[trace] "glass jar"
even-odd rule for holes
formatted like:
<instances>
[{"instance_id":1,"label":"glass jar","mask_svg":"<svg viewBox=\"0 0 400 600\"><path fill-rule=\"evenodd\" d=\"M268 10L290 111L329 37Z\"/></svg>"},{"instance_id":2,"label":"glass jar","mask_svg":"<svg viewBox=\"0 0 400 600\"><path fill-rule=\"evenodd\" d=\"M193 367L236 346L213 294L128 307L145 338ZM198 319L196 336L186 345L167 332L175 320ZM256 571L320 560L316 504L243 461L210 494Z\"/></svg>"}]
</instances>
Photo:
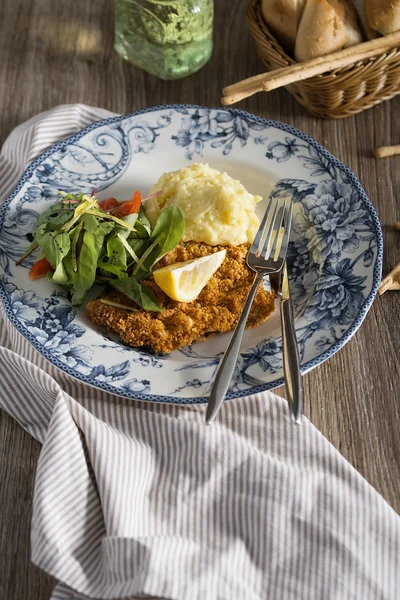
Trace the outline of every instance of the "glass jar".
<instances>
[{"instance_id":1,"label":"glass jar","mask_svg":"<svg viewBox=\"0 0 400 600\"><path fill-rule=\"evenodd\" d=\"M213 0L116 0L115 37L115 49L125 59L137 66L163 79L177 79L193 73L200 69L210 58L212 50L213 12Z\"/></svg>"}]
</instances>

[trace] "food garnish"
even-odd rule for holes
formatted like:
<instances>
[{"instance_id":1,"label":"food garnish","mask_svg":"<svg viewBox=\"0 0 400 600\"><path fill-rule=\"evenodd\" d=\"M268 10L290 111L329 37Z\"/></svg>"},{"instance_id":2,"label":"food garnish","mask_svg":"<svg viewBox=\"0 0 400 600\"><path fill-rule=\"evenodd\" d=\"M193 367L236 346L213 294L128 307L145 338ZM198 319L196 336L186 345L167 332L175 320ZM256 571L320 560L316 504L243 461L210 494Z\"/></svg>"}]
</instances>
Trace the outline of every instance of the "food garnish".
<instances>
[{"instance_id":1,"label":"food garnish","mask_svg":"<svg viewBox=\"0 0 400 600\"><path fill-rule=\"evenodd\" d=\"M191 302L197 298L202 290L214 274L220 267L226 256L226 249L221 251L198 258L174 264L155 270L153 276L156 283L171 299L181 302Z\"/></svg>"},{"instance_id":2,"label":"food garnish","mask_svg":"<svg viewBox=\"0 0 400 600\"><path fill-rule=\"evenodd\" d=\"M55 283L69 288L72 304L79 305L85 300L86 294L96 281L107 284L122 292L143 309L151 311L161 311L157 298L140 282L151 275L153 266L180 242L184 229L183 212L176 206L169 207L162 211L153 229L145 215L140 192L136 191L130 201L120 202L114 198L98 201L95 196L81 193L76 194L60 192L60 200L45 211L40 217L32 234L34 238L28 250L17 264L21 264L33 252L40 250L42 257L31 267L29 276L33 280L46 276Z\"/></svg>"}]
</instances>

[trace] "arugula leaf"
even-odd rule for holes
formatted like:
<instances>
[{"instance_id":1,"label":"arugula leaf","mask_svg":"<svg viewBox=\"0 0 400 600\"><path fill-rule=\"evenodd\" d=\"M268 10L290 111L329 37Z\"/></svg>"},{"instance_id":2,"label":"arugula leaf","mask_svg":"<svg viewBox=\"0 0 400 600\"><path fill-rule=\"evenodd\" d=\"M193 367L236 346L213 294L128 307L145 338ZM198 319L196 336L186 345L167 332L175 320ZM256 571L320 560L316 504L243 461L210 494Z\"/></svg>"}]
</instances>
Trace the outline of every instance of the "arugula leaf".
<instances>
[{"instance_id":1,"label":"arugula leaf","mask_svg":"<svg viewBox=\"0 0 400 600\"><path fill-rule=\"evenodd\" d=\"M139 258L133 250L130 245L124 237L119 233L117 233L117 237L119 238L123 245L126 251L137 264L139 262Z\"/></svg>"},{"instance_id":2,"label":"arugula leaf","mask_svg":"<svg viewBox=\"0 0 400 600\"><path fill-rule=\"evenodd\" d=\"M138 257L140 258L143 254L147 247L148 243L147 239L132 239L128 238L127 242Z\"/></svg>"},{"instance_id":3,"label":"arugula leaf","mask_svg":"<svg viewBox=\"0 0 400 600\"><path fill-rule=\"evenodd\" d=\"M100 230L96 235L89 231L84 231L81 247L77 264L77 271L74 270L72 258L72 253L69 253L64 262L68 277L73 289L72 300L72 304L76 305L82 303L85 297L86 292L93 284L95 280L98 260L99 256L104 240L104 236Z\"/></svg>"},{"instance_id":4,"label":"arugula leaf","mask_svg":"<svg viewBox=\"0 0 400 600\"><path fill-rule=\"evenodd\" d=\"M132 228L136 225L137 219L137 215L138 214L135 213L128 215L122 219L124 223L125 223ZM133 232L125 228L118 227L115 229L118 229L117 233L121 235L126 239L127 239L129 235Z\"/></svg>"},{"instance_id":5,"label":"arugula leaf","mask_svg":"<svg viewBox=\"0 0 400 600\"><path fill-rule=\"evenodd\" d=\"M45 223L42 224L36 227L32 234L35 240L39 243L39 239L43 236L46 231L47 225L46 221Z\"/></svg>"},{"instance_id":6,"label":"arugula leaf","mask_svg":"<svg viewBox=\"0 0 400 600\"><path fill-rule=\"evenodd\" d=\"M150 244L142 255L139 261L136 265L133 272L133 276L139 281L150 274L151 268L156 261L159 254L159 247L158 240L156 240L151 244Z\"/></svg>"},{"instance_id":7,"label":"arugula leaf","mask_svg":"<svg viewBox=\"0 0 400 600\"><path fill-rule=\"evenodd\" d=\"M126 270L127 261L126 260L126 251L124 245L120 239L114 233L110 236L109 236L106 242L108 260L109 264L113 265L119 269Z\"/></svg>"},{"instance_id":8,"label":"arugula leaf","mask_svg":"<svg viewBox=\"0 0 400 600\"><path fill-rule=\"evenodd\" d=\"M114 280L110 281L110 284L122 293L128 297L145 310L155 312L161 312L162 310L157 297L152 291L151 289L144 285L142 286L134 277L130 277L123 280Z\"/></svg>"},{"instance_id":9,"label":"arugula leaf","mask_svg":"<svg viewBox=\"0 0 400 600\"><path fill-rule=\"evenodd\" d=\"M76 200L81 201L84 197L85 196L82 192L74 193L68 193L64 191L60 190L59 193L65 201L66 200Z\"/></svg>"},{"instance_id":10,"label":"arugula leaf","mask_svg":"<svg viewBox=\"0 0 400 600\"><path fill-rule=\"evenodd\" d=\"M100 223L99 224L98 228L100 228L105 236L109 234L114 228L115 226L113 222L108 221L104 221Z\"/></svg>"},{"instance_id":11,"label":"arugula leaf","mask_svg":"<svg viewBox=\"0 0 400 600\"><path fill-rule=\"evenodd\" d=\"M85 213L82 217L81 221L84 229L93 233L96 234L100 226L99 220L94 216L90 214Z\"/></svg>"},{"instance_id":12,"label":"arugula leaf","mask_svg":"<svg viewBox=\"0 0 400 600\"><path fill-rule=\"evenodd\" d=\"M147 228L144 224L142 224L140 220L136 220L135 225L135 232L130 232L128 239L130 240L133 239L149 239L150 235L150 233Z\"/></svg>"},{"instance_id":13,"label":"arugula leaf","mask_svg":"<svg viewBox=\"0 0 400 600\"><path fill-rule=\"evenodd\" d=\"M117 276L120 279L126 279L129 275L124 271L113 265L105 261L98 260L98 265L97 265L100 270L102 275L108 277L110 273Z\"/></svg>"},{"instance_id":14,"label":"arugula leaf","mask_svg":"<svg viewBox=\"0 0 400 600\"><path fill-rule=\"evenodd\" d=\"M150 241L157 241L160 248L159 251L158 260L179 244L183 236L184 230L184 217L180 208L176 206L169 206L161 212L155 226L150 238Z\"/></svg>"},{"instance_id":15,"label":"arugula leaf","mask_svg":"<svg viewBox=\"0 0 400 600\"><path fill-rule=\"evenodd\" d=\"M106 236L112 232L115 226L113 222L107 221L100 222L98 218L90 214L85 213L82 217L79 223L82 224L84 230L88 231L95 235L103 235L103 241ZM103 245L101 249L100 256L106 256L107 252L103 242Z\"/></svg>"},{"instance_id":16,"label":"arugula leaf","mask_svg":"<svg viewBox=\"0 0 400 600\"><path fill-rule=\"evenodd\" d=\"M50 275L48 275L48 279L59 285L67 285L68 283L68 275L66 271L62 260L58 265L55 271Z\"/></svg>"},{"instance_id":17,"label":"arugula leaf","mask_svg":"<svg viewBox=\"0 0 400 600\"><path fill-rule=\"evenodd\" d=\"M151 234L151 225L146 215L143 205L142 204L139 212L138 219L149 235Z\"/></svg>"},{"instance_id":18,"label":"arugula leaf","mask_svg":"<svg viewBox=\"0 0 400 600\"><path fill-rule=\"evenodd\" d=\"M79 290L73 289L72 293L71 300L72 305L77 306L81 305L84 301L86 296L86 290Z\"/></svg>"},{"instance_id":19,"label":"arugula leaf","mask_svg":"<svg viewBox=\"0 0 400 600\"><path fill-rule=\"evenodd\" d=\"M121 270L126 271L127 267L127 245L129 249L129 246L125 240L129 237L130 230L113 224L113 230L107 238L106 244L108 263L116 267ZM137 215L135 214L124 216L123 222L132 228L135 223Z\"/></svg>"},{"instance_id":20,"label":"arugula leaf","mask_svg":"<svg viewBox=\"0 0 400 600\"><path fill-rule=\"evenodd\" d=\"M58 215L65 207L62 203L59 202L54 204L44 211L40 216L37 222L37 226L39 226L45 223L47 224L48 220L54 215ZM67 212L71 212L73 211L69 211Z\"/></svg>"},{"instance_id":21,"label":"arugula leaf","mask_svg":"<svg viewBox=\"0 0 400 600\"><path fill-rule=\"evenodd\" d=\"M143 279L150 273L153 266L158 261L178 244L182 238L184 230L184 219L183 214L180 208L175 206L170 206L162 211L158 219L155 227L149 239L150 244L142 255L132 274L139 280Z\"/></svg>"},{"instance_id":22,"label":"arugula leaf","mask_svg":"<svg viewBox=\"0 0 400 600\"><path fill-rule=\"evenodd\" d=\"M58 265L67 255L70 249L70 237L68 233L64 232L58 233L50 231L45 233L42 235L37 235L36 239L45 257L50 263L55 271Z\"/></svg>"},{"instance_id":23,"label":"arugula leaf","mask_svg":"<svg viewBox=\"0 0 400 600\"><path fill-rule=\"evenodd\" d=\"M50 218L47 222L46 228L49 232L49 230L53 230L53 231L58 229L71 219L73 215L73 211L69 210L65 210L58 212L60 213L55 216Z\"/></svg>"},{"instance_id":24,"label":"arugula leaf","mask_svg":"<svg viewBox=\"0 0 400 600\"><path fill-rule=\"evenodd\" d=\"M72 263L74 271L77 272L77 264L78 244L83 227L83 223L82 221L78 223L77 227L70 231L71 235L73 230L73 233L71 243Z\"/></svg>"},{"instance_id":25,"label":"arugula leaf","mask_svg":"<svg viewBox=\"0 0 400 600\"><path fill-rule=\"evenodd\" d=\"M39 246L38 242L34 239L27 250L24 254L16 263L17 266L21 264L30 254L36 250Z\"/></svg>"}]
</instances>

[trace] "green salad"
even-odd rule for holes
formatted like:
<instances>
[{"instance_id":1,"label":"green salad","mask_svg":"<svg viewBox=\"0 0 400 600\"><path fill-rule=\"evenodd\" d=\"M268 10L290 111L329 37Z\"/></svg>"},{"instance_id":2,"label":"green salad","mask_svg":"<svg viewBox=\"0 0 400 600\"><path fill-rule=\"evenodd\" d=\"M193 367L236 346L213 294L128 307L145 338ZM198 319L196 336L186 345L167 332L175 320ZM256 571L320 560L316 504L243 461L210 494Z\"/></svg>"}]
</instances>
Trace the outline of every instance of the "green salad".
<instances>
[{"instance_id":1,"label":"green salad","mask_svg":"<svg viewBox=\"0 0 400 600\"><path fill-rule=\"evenodd\" d=\"M162 211L153 230L146 217L140 192L135 192L131 201L119 202L114 198L98 201L95 196L82 193L75 194L60 192L60 200L41 215L33 232L33 243L17 264L21 264L32 252L41 251L41 257L30 269L30 279L37 279L45 276L55 283L70 289L72 305L79 305L84 302L88 290L96 283L102 283L115 288L135 302L141 308L151 311L160 311L161 307L154 293L141 282L152 274L152 268L162 257L179 244L184 232L184 217L179 207L171 206Z\"/></svg>"}]
</instances>

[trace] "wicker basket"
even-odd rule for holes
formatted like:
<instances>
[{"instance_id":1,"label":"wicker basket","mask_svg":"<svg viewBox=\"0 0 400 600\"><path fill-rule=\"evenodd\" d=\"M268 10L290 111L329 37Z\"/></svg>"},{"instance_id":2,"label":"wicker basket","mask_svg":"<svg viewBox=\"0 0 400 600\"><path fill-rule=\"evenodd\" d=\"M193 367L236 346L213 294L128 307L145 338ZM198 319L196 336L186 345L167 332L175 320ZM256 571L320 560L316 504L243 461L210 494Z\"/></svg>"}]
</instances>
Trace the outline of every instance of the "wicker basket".
<instances>
[{"instance_id":1,"label":"wicker basket","mask_svg":"<svg viewBox=\"0 0 400 600\"><path fill-rule=\"evenodd\" d=\"M287 89L296 99L300 103L313 114L325 118L343 118L358 113L379 103L389 99L400 93L400 47L377 56L331 72L327 74L317 76L302 82L289 85ZM288 56L269 30L263 19L261 11L261 0L250 0L247 12L247 19L252 34L256 42L260 57L268 70L286 67L296 62Z\"/></svg>"}]
</instances>

